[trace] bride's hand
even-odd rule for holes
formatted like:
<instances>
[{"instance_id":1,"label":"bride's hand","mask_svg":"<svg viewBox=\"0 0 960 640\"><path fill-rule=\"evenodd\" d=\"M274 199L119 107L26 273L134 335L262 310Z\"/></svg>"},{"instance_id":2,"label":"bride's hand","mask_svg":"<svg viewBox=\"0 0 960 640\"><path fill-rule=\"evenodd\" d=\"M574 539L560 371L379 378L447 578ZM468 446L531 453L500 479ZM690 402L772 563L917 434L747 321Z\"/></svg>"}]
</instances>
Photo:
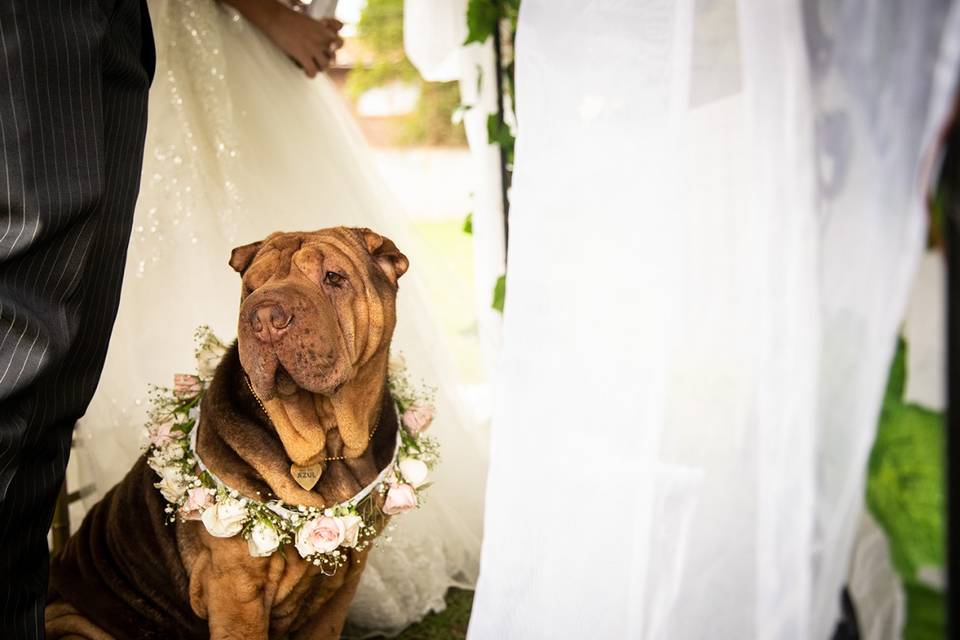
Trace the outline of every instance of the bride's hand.
<instances>
[{"instance_id":1,"label":"bride's hand","mask_svg":"<svg viewBox=\"0 0 960 640\"><path fill-rule=\"evenodd\" d=\"M307 76L311 78L324 71L333 63L336 51L344 44L338 33L343 24L332 17L316 20L295 11L283 7L262 28L268 37L303 69Z\"/></svg>"},{"instance_id":2,"label":"bride's hand","mask_svg":"<svg viewBox=\"0 0 960 640\"><path fill-rule=\"evenodd\" d=\"M236 9L265 34L312 78L318 73L324 71L332 64L336 50L344 43L337 33L344 25L334 18L325 18L318 21L295 11L275 0L221 0Z\"/></svg>"}]
</instances>

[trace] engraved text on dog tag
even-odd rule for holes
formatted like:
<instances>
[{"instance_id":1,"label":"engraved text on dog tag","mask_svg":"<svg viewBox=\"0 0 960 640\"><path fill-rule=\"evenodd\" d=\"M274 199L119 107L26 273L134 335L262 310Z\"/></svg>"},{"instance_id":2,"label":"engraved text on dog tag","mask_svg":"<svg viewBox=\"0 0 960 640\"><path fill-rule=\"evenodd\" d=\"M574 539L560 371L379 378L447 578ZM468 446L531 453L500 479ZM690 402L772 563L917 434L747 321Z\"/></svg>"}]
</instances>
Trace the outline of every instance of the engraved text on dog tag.
<instances>
[{"instance_id":1,"label":"engraved text on dog tag","mask_svg":"<svg viewBox=\"0 0 960 640\"><path fill-rule=\"evenodd\" d=\"M295 463L290 466L291 475L298 484L305 490L310 491L317 483L323 471L323 467L321 463L317 463L309 466L300 466Z\"/></svg>"}]
</instances>

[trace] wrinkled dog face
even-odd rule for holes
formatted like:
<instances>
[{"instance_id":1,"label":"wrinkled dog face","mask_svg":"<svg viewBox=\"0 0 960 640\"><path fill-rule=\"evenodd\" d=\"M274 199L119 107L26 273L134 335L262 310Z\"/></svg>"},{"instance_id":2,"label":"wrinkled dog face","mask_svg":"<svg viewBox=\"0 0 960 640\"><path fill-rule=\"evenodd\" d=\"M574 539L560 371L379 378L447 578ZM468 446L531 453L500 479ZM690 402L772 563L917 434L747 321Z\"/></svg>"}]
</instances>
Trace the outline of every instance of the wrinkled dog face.
<instances>
[{"instance_id":1,"label":"wrinkled dog face","mask_svg":"<svg viewBox=\"0 0 960 640\"><path fill-rule=\"evenodd\" d=\"M293 394L299 389L326 395L332 394L353 377L358 369L383 347L388 347L395 323L395 303L398 279L408 268L408 260L391 241L369 230L340 227L305 233L275 233L263 241L235 248L229 264L242 275L242 291L238 331L239 358L254 388L262 399Z\"/></svg>"}]
</instances>

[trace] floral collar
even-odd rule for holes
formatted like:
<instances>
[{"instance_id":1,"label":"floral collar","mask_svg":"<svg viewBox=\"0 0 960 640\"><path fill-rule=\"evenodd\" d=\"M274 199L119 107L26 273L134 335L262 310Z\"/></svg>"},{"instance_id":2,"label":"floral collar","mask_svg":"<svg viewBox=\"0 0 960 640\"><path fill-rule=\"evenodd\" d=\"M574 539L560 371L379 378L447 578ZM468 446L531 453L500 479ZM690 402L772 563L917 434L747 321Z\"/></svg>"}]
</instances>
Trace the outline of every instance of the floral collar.
<instances>
[{"instance_id":1,"label":"floral collar","mask_svg":"<svg viewBox=\"0 0 960 640\"><path fill-rule=\"evenodd\" d=\"M176 375L174 389L154 387L151 392L152 407L147 425L145 450L148 464L161 478L155 485L169 504L164 508L170 521L200 520L211 535L218 537L241 535L247 540L250 554L257 557L269 556L291 542L301 557L331 574L348 560L347 549L364 550L370 545L388 516L405 512L420 505L430 469L439 461L437 441L422 433L432 421L434 412L428 388L415 389L408 379L402 359L392 360L388 380L388 388L400 418L396 447L392 460L374 481L349 500L324 508L286 504L279 500L260 501L244 496L224 483L204 465L196 450L196 438L200 404L217 364L228 348L206 326L197 330L198 375Z\"/></svg>"}]
</instances>

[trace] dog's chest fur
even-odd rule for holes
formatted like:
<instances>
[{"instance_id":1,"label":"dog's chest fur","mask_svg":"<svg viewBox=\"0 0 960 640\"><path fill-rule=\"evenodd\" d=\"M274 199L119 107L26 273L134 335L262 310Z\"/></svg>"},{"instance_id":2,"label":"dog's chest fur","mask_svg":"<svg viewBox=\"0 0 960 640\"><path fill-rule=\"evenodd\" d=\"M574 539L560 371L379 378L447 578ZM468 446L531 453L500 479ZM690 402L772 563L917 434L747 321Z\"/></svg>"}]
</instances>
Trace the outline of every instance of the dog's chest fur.
<instances>
[{"instance_id":1,"label":"dog's chest fur","mask_svg":"<svg viewBox=\"0 0 960 640\"><path fill-rule=\"evenodd\" d=\"M228 612L231 622L250 614L250 624L255 627L264 612L268 618L268 637L281 638L310 624L317 616L319 610L331 604L347 585L354 587L366 563L367 552L348 551L347 563L332 575L325 575L320 568L305 561L291 548L268 557L251 557L243 537L217 538L210 536L200 522L177 523L177 542L189 580L189 595L192 608L210 620L212 635L217 618L212 611Z\"/></svg>"}]
</instances>

